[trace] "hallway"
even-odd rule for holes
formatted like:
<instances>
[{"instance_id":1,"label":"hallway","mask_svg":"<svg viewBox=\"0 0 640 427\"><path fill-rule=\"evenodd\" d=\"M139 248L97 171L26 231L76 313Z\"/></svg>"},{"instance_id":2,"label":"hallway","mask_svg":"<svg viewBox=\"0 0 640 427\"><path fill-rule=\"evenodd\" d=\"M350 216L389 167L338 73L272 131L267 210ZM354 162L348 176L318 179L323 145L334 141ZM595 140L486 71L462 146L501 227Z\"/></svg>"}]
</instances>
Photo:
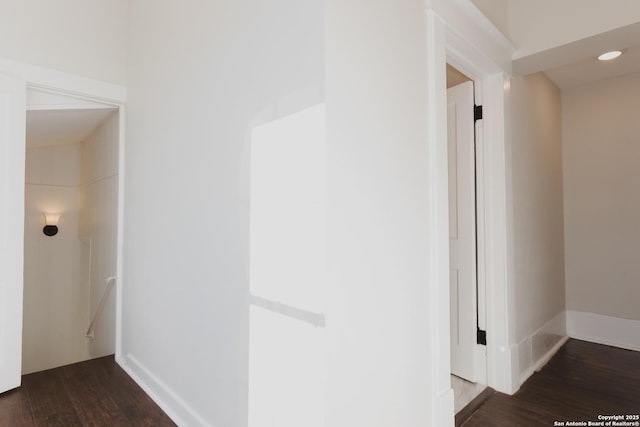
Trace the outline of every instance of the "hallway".
<instances>
[{"instance_id":1,"label":"hallway","mask_svg":"<svg viewBox=\"0 0 640 427\"><path fill-rule=\"evenodd\" d=\"M632 351L571 339L558 352L554 357L541 371L534 374L515 395L510 396L499 393L492 394L471 417L460 424L466 427L494 427L508 426L535 427L561 425L568 422L592 422L605 421L597 416L618 416L628 417L629 424L613 424L618 425L638 426L640 411L640 352ZM457 426L462 421L456 420Z\"/></svg>"}]
</instances>

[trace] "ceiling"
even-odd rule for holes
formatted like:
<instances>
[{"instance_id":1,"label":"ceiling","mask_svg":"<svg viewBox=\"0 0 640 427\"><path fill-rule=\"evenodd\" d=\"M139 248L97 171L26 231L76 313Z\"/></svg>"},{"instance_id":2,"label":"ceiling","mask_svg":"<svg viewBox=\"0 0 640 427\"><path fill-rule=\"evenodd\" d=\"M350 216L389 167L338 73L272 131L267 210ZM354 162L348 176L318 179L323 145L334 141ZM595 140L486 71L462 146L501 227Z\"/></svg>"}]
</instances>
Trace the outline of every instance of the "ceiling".
<instances>
[{"instance_id":1,"label":"ceiling","mask_svg":"<svg viewBox=\"0 0 640 427\"><path fill-rule=\"evenodd\" d=\"M467 81L470 81L471 79L455 68L449 64L446 64L446 74L447 88L452 88L450 87L456 86Z\"/></svg>"},{"instance_id":2,"label":"ceiling","mask_svg":"<svg viewBox=\"0 0 640 427\"><path fill-rule=\"evenodd\" d=\"M26 144L28 148L39 148L44 147L76 144L83 141L101 124L117 110L114 108L86 108L82 109L27 110Z\"/></svg>"},{"instance_id":3,"label":"ceiling","mask_svg":"<svg viewBox=\"0 0 640 427\"><path fill-rule=\"evenodd\" d=\"M544 71L547 75L558 87L565 88L576 86L633 73L640 71L640 46L634 46L625 49L620 57L610 61L599 61L595 56L566 65L550 69Z\"/></svg>"},{"instance_id":4,"label":"ceiling","mask_svg":"<svg viewBox=\"0 0 640 427\"><path fill-rule=\"evenodd\" d=\"M513 71L515 75L525 75L542 70L559 88L566 88L590 83L633 73L640 72L640 23L636 23L567 44L522 58L518 58L513 61ZM609 61L599 61L597 58L600 54L611 50L623 50L623 55L616 59Z\"/></svg>"}]
</instances>

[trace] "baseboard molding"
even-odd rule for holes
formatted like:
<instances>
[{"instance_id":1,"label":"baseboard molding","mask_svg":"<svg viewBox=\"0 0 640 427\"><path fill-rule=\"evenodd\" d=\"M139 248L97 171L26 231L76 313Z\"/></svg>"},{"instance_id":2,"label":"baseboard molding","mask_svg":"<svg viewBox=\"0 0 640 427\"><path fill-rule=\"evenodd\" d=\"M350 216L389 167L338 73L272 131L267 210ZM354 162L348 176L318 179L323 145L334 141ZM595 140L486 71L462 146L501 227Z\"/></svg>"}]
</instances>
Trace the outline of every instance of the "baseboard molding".
<instances>
[{"instance_id":1,"label":"baseboard molding","mask_svg":"<svg viewBox=\"0 0 640 427\"><path fill-rule=\"evenodd\" d=\"M552 347L540 358L521 375L520 380L521 385L530 377L536 372L541 370L558 351L570 338L569 336L562 336L556 343L553 347Z\"/></svg>"},{"instance_id":2,"label":"baseboard molding","mask_svg":"<svg viewBox=\"0 0 640 427\"><path fill-rule=\"evenodd\" d=\"M535 372L541 369L555 354L566 342L569 338L566 331L566 314L564 310L532 334L528 336L518 344L519 366L519 382L521 386Z\"/></svg>"},{"instance_id":3,"label":"baseboard molding","mask_svg":"<svg viewBox=\"0 0 640 427\"><path fill-rule=\"evenodd\" d=\"M518 347L515 343L504 347L490 343L487 349L487 385L496 391L506 394L511 395L518 391L520 385L518 381Z\"/></svg>"},{"instance_id":4,"label":"baseboard molding","mask_svg":"<svg viewBox=\"0 0 640 427\"><path fill-rule=\"evenodd\" d=\"M640 351L640 320L632 320L619 318L584 312L572 311L567 311L567 333L572 338L616 347L631 350Z\"/></svg>"},{"instance_id":5,"label":"baseboard molding","mask_svg":"<svg viewBox=\"0 0 640 427\"><path fill-rule=\"evenodd\" d=\"M454 427L454 395L453 391L450 387L446 392L438 396L437 395L436 403L433 414L434 414L433 425L436 425L446 427Z\"/></svg>"},{"instance_id":6,"label":"baseboard molding","mask_svg":"<svg viewBox=\"0 0 640 427\"><path fill-rule=\"evenodd\" d=\"M124 357L117 357L116 361L125 371L151 398L178 426L211 427L215 427L208 423L173 391L132 355L129 354Z\"/></svg>"}]
</instances>

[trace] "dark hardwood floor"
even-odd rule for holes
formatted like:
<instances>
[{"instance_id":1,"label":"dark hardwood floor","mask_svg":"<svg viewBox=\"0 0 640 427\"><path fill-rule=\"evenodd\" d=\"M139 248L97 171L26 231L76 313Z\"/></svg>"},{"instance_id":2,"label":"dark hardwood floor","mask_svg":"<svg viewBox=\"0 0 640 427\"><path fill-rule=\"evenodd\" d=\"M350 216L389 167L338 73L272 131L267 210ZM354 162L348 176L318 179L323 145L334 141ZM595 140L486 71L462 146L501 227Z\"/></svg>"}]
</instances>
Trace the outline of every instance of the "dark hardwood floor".
<instances>
[{"instance_id":1,"label":"dark hardwood floor","mask_svg":"<svg viewBox=\"0 0 640 427\"><path fill-rule=\"evenodd\" d=\"M554 422L581 421L598 421L598 415L640 415L640 353L570 339L543 369L532 376L514 396L497 393L489 394L485 401L465 420L458 420L465 427L503 427L510 426L531 427L554 426ZM159 427L175 425L114 361L112 356L23 376L23 387L0 395L0 427L83 426L148 426Z\"/></svg>"},{"instance_id":2,"label":"dark hardwood floor","mask_svg":"<svg viewBox=\"0 0 640 427\"><path fill-rule=\"evenodd\" d=\"M0 394L0 427L24 427L58 426L62 427L87 426L159 426L176 426L168 417L115 362L113 356L101 358L23 376L21 388Z\"/></svg>"},{"instance_id":3,"label":"dark hardwood floor","mask_svg":"<svg viewBox=\"0 0 640 427\"><path fill-rule=\"evenodd\" d=\"M462 422L463 427L497 427L510 426L531 427L554 426L554 422L584 422L587 426L589 421L599 422L598 415L627 415L631 416L640 414L640 353L571 339L567 342L541 371L536 373L512 396L496 393L492 394L467 420Z\"/></svg>"}]
</instances>

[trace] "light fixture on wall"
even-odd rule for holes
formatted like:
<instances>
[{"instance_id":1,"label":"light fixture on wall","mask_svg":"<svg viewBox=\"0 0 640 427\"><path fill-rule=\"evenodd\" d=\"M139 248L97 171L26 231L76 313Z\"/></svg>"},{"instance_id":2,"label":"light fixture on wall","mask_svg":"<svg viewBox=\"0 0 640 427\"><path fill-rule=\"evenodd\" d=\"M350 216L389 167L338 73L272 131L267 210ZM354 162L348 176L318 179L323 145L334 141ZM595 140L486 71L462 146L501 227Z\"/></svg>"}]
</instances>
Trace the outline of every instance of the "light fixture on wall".
<instances>
[{"instance_id":1,"label":"light fixture on wall","mask_svg":"<svg viewBox=\"0 0 640 427\"><path fill-rule=\"evenodd\" d=\"M615 51L610 51L602 54L597 58L602 61L606 61L614 59L622 55L622 51L618 50L613 50Z\"/></svg>"},{"instance_id":2,"label":"light fixture on wall","mask_svg":"<svg viewBox=\"0 0 640 427\"><path fill-rule=\"evenodd\" d=\"M45 213L45 225L43 229L43 233L48 236L55 236L58 232L58 228L57 226L60 216L61 215L57 214Z\"/></svg>"}]
</instances>

